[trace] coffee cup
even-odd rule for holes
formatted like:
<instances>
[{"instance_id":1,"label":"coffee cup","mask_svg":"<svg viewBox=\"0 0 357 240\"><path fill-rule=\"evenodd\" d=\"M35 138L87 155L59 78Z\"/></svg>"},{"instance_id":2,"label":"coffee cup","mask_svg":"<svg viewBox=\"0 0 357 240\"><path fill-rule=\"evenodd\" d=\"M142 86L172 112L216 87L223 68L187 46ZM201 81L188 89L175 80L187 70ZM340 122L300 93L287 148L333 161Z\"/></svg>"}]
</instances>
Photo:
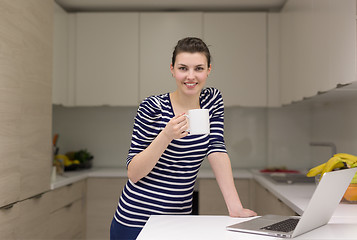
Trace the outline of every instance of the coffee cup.
<instances>
[{"instance_id":1,"label":"coffee cup","mask_svg":"<svg viewBox=\"0 0 357 240\"><path fill-rule=\"evenodd\" d=\"M186 131L188 131L190 135L201 134L209 134L210 132L209 112L209 110L207 109L190 109L192 110L188 110L188 112L186 116L188 119L189 125L189 129Z\"/></svg>"}]
</instances>

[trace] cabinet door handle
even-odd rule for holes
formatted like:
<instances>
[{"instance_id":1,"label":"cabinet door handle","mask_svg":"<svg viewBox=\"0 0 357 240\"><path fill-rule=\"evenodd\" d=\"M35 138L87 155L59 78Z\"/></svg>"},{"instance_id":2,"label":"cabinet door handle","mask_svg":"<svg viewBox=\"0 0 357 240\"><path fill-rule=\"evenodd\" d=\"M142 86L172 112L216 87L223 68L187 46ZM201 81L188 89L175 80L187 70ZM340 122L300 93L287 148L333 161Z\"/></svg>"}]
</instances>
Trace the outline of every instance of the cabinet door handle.
<instances>
[{"instance_id":1,"label":"cabinet door handle","mask_svg":"<svg viewBox=\"0 0 357 240\"><path fill-rule=\"evenodd\" d=\"M7 205L6 205L0 208L1 209L5 210L9 210L9 209L13 208L14 204L15 204L17 203L12 203Z\"/></svg>"},{"instance_id":2,"label":"cabinet door handle","mask_svg":"<svg viewBox=\"0 0 357 240\"><path fill-rule=\"evenodd\" d=\"M73 204L74 203L70 203L68 204L63 208L70 208Z\"/></svg>"},{"instance_id":3,"label":"cabinet door handle","mask_svg":"<svg viewBox=\"0 0 357 240\"><path fill-rule=\"evenodd\" d=\"M44 193L41 193L36 195L32 197L30 198L32 199L38 199L42 197Z\"/></svg>"}]
</instances>

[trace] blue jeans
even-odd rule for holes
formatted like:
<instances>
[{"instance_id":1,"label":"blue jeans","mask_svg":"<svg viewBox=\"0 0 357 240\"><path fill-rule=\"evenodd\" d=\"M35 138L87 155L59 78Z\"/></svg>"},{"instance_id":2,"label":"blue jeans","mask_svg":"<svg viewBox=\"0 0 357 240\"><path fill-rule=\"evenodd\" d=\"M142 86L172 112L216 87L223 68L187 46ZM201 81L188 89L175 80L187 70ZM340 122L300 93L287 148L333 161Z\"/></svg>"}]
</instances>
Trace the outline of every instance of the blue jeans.
<instances>
[{"instance_id":1,"label":"blue jeans","mask_svg":"<svg viewBox=\"0 0 357 240\"><path fill-rule=\"evenodd\" d=\"M128 227L119 223L113 218L110 229L110 240L135 240L139 234L142 229L143 228L129 227Z\"/></svg>"}]
</instances>

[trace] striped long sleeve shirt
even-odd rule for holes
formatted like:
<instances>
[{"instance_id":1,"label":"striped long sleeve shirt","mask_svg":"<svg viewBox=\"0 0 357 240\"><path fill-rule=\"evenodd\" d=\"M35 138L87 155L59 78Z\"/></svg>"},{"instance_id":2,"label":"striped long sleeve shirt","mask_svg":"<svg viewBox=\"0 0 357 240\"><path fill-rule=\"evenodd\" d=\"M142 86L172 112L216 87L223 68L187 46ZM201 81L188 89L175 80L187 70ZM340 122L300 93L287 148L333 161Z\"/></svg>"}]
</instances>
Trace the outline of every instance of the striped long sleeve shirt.
<instances>
[{"instance_id":1,"label":"striped long sleeve shirt","mask_svg":"<svg viewBox=\"0 0 357 240\"><path fill-rule=\"evenodd\" d=\"M183 138L172 140L150 173L136 183L134 183L128 180L121 194L114 217L118 222L126 226L133 227L143 227L150 216L151 215L174 214L190 214L192 210L192 198L195 183L200 166L205 157L214 152L226 152L223 134L224 126L224 109L223 100L220 92L214 88L204 88L200 95L200 107L203 109L209 109L210 125L210 134L198 135L189 135ZM147 98L140 104L135 119L130 149L127 157L126 164L129 165L135 155L146 149L166 125L174 115L169 94L167 93L162 95L152 96Z\"/></svg>"}]
</instances>

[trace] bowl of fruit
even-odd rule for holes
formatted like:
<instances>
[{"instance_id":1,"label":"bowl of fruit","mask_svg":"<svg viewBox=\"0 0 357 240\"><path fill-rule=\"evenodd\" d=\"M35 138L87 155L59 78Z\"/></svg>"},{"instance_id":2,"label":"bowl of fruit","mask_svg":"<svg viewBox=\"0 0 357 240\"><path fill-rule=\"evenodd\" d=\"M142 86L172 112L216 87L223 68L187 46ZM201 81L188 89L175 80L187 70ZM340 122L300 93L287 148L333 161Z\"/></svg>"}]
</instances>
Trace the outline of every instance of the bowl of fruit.
<instances>
[{"instance_id":1,"label":"bowl of fruit","mask_svg":"<svg viewBox=\"0 0 357 240\"><path fill-rule=\"evenodd\" d=\"M338 153L334 155L328 160L328 161L313 168L308 171L307 176L310 177L315 177L315 180L318 185L319 180L323 177L324 173L341 169L352 168L357 167L357 156L351 154L343 153ZM350 203L357 203L357 173L356 173L346 191L342 199Z\"/></svg>"},{"instance_id":2,"label":"bowl of fruit","mask_svg":"<svg viewBox=\"0 0 357 240\"><path fill-rule=\"evenodd\" d=\"M357 203L357 173L354 177L354 178L348 187L344 195L344 200L345 200L351 203Z\"/></svg>"}]
</instances>

